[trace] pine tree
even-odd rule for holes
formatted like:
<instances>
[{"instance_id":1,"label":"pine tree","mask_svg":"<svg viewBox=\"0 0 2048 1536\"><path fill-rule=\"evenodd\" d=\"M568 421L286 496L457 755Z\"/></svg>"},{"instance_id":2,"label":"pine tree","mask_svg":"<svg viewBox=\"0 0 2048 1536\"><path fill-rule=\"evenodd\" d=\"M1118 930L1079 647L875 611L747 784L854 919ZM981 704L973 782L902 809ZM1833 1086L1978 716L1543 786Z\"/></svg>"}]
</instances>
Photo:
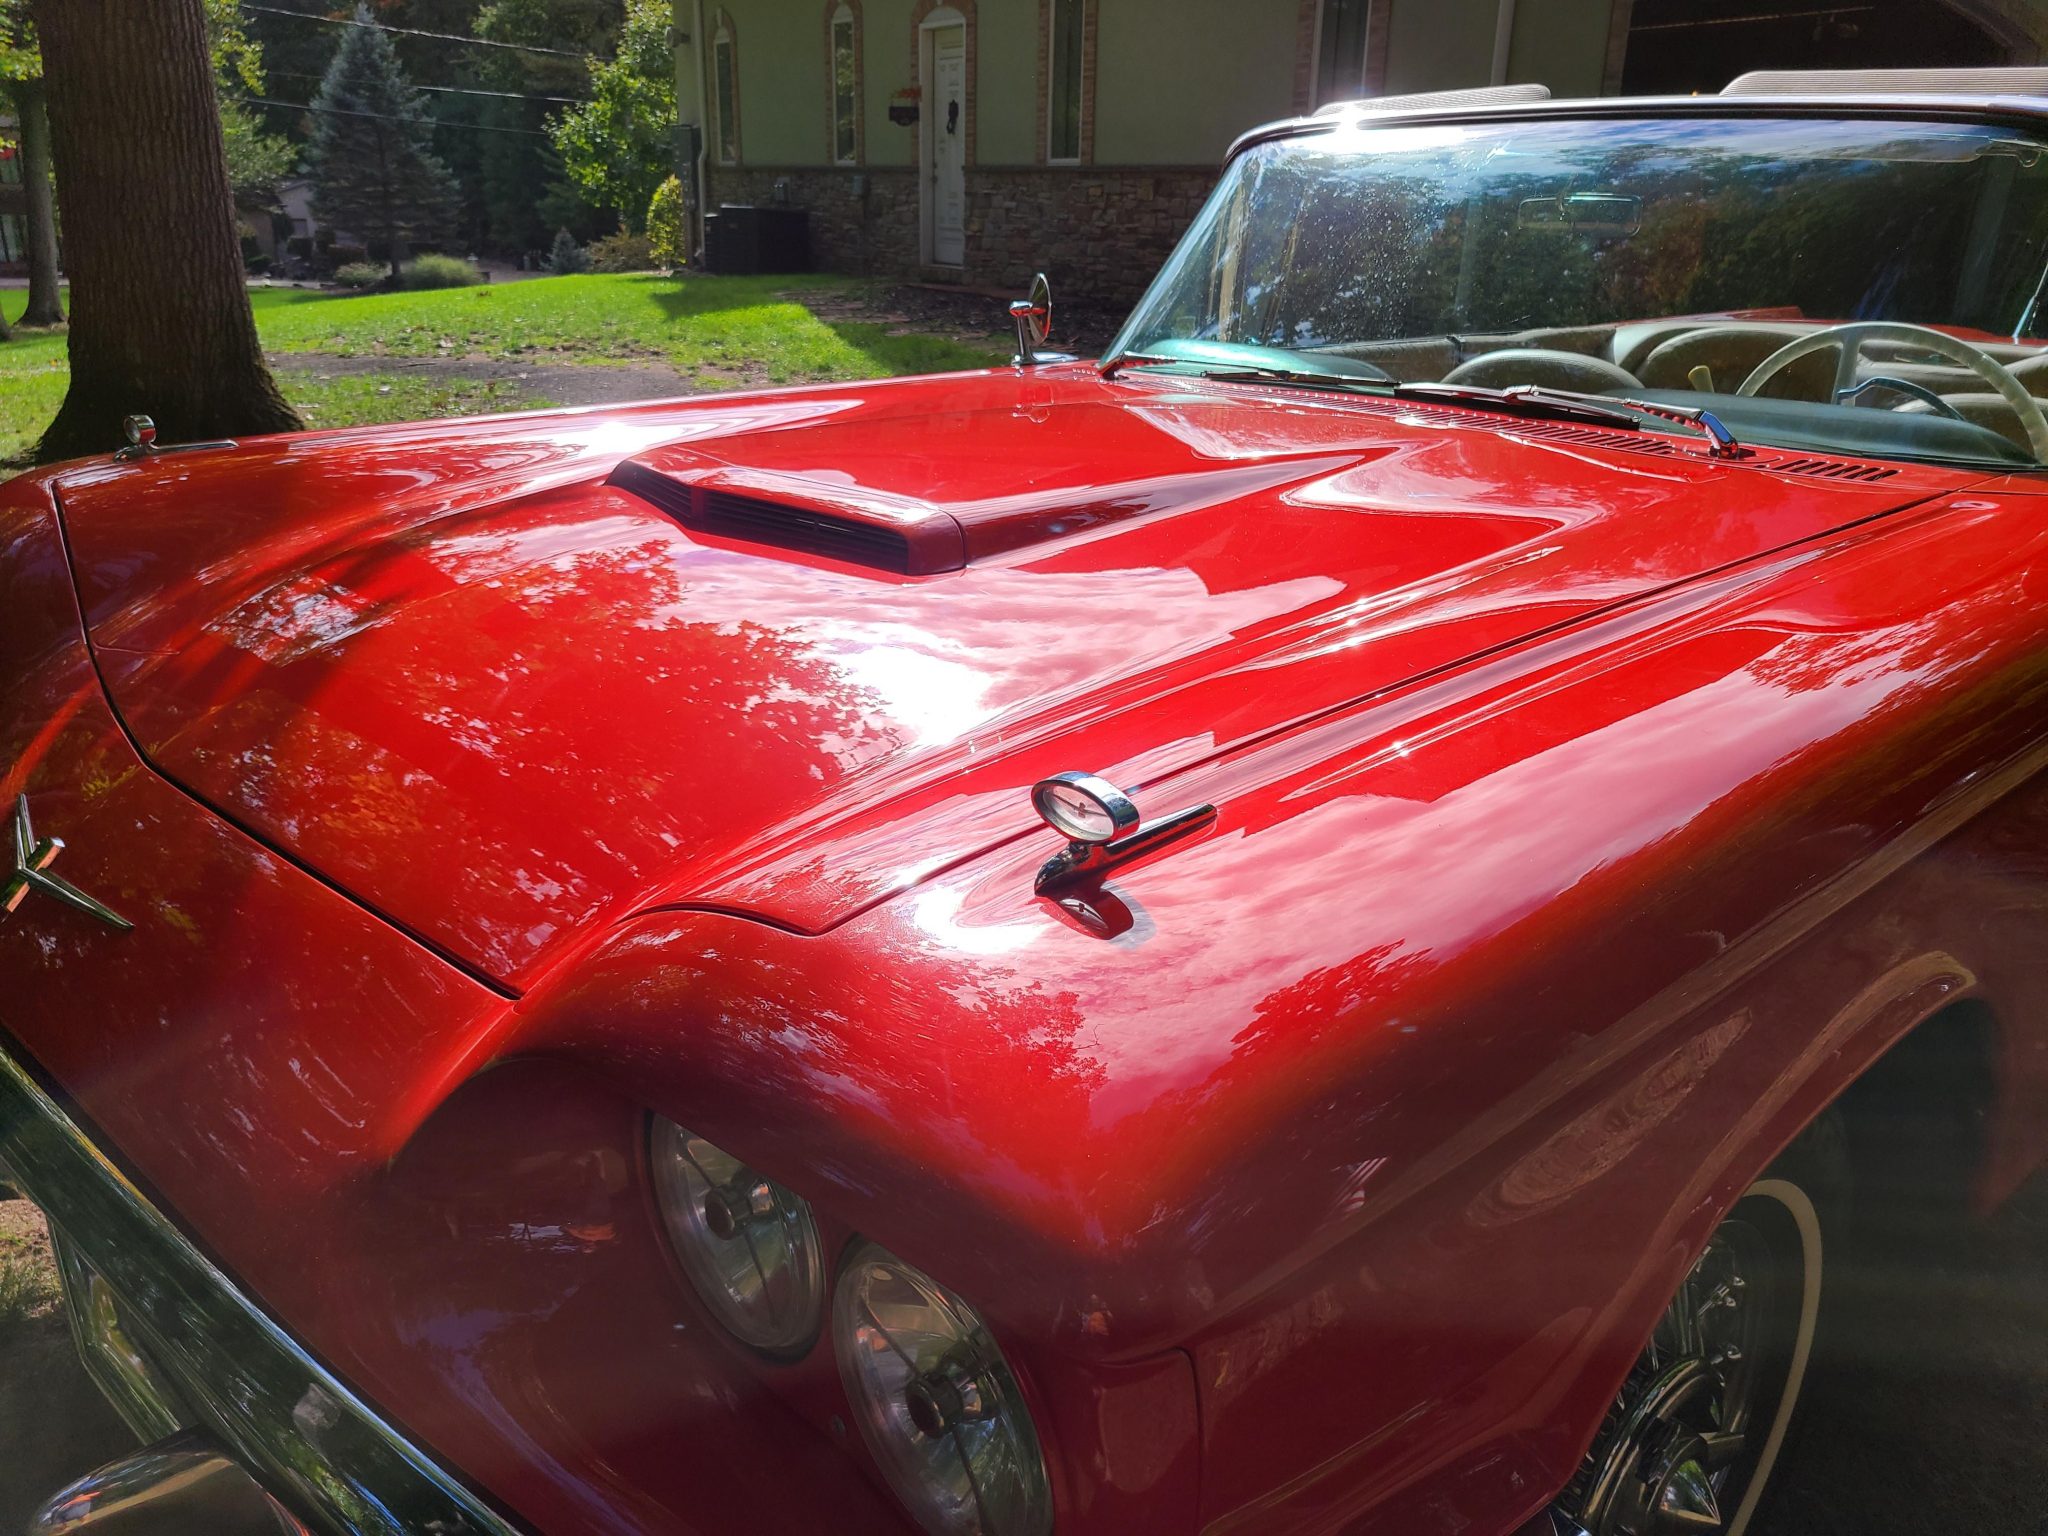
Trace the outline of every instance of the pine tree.
<instances>
[{"instance_id":1,"label":"pine tree","mask_svg":"<svg viewBox=\"0 0 2048 1536\"><path fill-rule=\"evenodd\" d=\"M587 272L590 264L588 255L576 242L569 230L563 228L558 231L554 239L549 260L549 270L556 275L569 275Z\"/></svg>"},{"instance_id":2,"label":"pine tree","mask_svg":"<svg viewBox=\"0 0 2048 1536\"><path fill-rule=\"evenodd\" d=\"M312 105L316 120L306 162L313 211L321 222L387 245L392 278L396 281L408 242L439 237L451 227L455 216L455 187L447 166L430 151L433 126L424 98L405 78L388 34L373 26L367 5L357 5L357 25L346 28Z\"/></svg>"}]
</instances>

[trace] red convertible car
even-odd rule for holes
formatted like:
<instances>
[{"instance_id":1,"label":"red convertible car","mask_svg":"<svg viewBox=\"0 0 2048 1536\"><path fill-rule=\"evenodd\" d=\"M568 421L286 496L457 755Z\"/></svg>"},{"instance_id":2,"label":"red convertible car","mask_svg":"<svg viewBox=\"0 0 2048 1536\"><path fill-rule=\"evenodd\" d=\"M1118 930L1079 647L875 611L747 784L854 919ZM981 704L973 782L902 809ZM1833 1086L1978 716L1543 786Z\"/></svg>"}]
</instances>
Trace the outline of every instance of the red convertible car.
<instances>
[{"instance_id":1,"label":"red convertible car","mask_svg":"<svg viewBox=\"0 0 2048 1536\"><path fill-rule=\"evenodd\" d=\"M53 1222L81 1352L149 1449L57 1495L38 1529L501 1533L927 1532L939 1536L1761 1532L1850 1219L2005 1199L2048 1150L2048 352L2048 71L1745 79L1714 99L1561 101L1529 88L1345 107L1257 131L1102 359L1039 356L1044 304L1025 305L1017 364L978 373L216 444L135 446L0 486L0 1162Z\"/></svg>"}]
</instances>

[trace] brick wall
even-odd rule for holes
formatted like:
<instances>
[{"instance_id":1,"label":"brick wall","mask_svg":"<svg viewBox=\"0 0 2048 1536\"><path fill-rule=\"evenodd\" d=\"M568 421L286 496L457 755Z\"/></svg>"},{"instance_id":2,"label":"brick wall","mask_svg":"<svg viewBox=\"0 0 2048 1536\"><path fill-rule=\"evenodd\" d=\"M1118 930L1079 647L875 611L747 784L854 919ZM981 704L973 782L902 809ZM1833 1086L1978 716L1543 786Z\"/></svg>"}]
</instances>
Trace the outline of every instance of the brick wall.
<instances>
[{"instance_id":1,"label":"brick wall","mask_svg":"<svg viewBox=\"0 0 2048 1536\"><path fill-rule=\"evenodd\" d=\"M774 204L778 183L786 185L786 205L808 210L812 261L815 269L863 275L913 274L919 254L919 219L915 174L911 168L796 168L780 170L713 166L709 171L707 207L713 211L721 204ZM865 178L865 194L853 190Z\"/></svg>"},{"instance_id":2,"label":"brick wall","mask_svg":"<svg viewBox=\"0 0 2048 1536\"><path fill-rule=\"evenodd\" d=\"M1126 302L1139 294L1197 212L1216 178L1210 170L1087 167L1039 169L989 169L969 173L967 235L970 282L1020 291L1035 270L1045 270L1058 291L1102 302Z\"/></svg>"},{"instance_id":3,"label":"brick wall","mask_svg":"<svg viewBox=\"0 0 2048 1536\"><path fill-rule=\"evenodd\" d=\"M1136 297L1199 209L1216 176L1207 168L970 167L967 172L966 266L951 275L972 286L1021 290L1036 270L1045 270L1061 294L1114 305ZM921 266L916 175L911 168L714 168L710 169L709 203L774 203L777 182L785 183L787 205L809 209L813 264L819 270L911 278L938 275ZM855 194L856 179L865 177L865 192Z\"/></svg>"}]
</instances>

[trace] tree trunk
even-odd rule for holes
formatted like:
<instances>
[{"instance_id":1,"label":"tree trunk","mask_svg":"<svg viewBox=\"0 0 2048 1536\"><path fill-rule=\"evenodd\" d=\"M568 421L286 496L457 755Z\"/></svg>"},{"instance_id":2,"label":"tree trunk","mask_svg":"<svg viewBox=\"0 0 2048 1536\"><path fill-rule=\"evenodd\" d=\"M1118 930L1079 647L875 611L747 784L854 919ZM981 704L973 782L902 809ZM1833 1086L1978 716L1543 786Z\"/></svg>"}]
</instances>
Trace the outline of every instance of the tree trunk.
<instances>
[{"instance_id":1,"label":"tree trunk","mask_svg":"<svg viewBox=\"0 0 2048 1536\"><path fill-rule=\"evenodd\" d=\"M19 323L28 326L62 325L64 318L60 297L57 235L50 181L50 141L43 82L38 79L15 83L12 91L20 123L21 165L26 206L29 278L27 305Z\"/></svg>"},{"instance_id":2,"label":"tree trunk","mask_svg":"<svg viewBox=\"0 0 2048 1536\"><path fill-rule=\"evenodd\" d=\"M35 0L53 145L65 216L67 268L71 279L70 382L66 398L35 452L40 463L119 446L121 417L139 411L155 418L163 443L289 430L300 426L264 363L244 282L201 0Z\"/></svg>"}]
</instances>

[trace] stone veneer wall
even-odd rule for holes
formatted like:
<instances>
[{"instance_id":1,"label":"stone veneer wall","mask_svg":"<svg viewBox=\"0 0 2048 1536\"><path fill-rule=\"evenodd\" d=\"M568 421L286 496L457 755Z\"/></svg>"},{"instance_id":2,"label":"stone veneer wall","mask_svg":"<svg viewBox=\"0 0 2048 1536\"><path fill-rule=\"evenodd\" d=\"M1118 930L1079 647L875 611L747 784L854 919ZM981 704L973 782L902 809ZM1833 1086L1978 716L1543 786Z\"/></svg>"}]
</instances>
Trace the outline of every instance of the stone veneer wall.
<instances>
[{"instance_id":1,"label":"stone veneer wall","mask_svg":"<svg viewBox=\"0 0 2048 1536\"><path fill-rule=\"evenodd\" d=\"M972 286L1022 290L1034 271L1045 270L1058 293L1110 304L1135 299L1196 214L1217 176L1207 168L1037 167L968 168L966 260L962 269L937 269L920 264L916 171L910 168L710 168L708 204L773 203L777 182L786 184L786 204L809 210L813 266L819 270L913 278L954 278ZM855 194L856 179L865 177L865 193Z\"/></svg>"}]
</instances>

